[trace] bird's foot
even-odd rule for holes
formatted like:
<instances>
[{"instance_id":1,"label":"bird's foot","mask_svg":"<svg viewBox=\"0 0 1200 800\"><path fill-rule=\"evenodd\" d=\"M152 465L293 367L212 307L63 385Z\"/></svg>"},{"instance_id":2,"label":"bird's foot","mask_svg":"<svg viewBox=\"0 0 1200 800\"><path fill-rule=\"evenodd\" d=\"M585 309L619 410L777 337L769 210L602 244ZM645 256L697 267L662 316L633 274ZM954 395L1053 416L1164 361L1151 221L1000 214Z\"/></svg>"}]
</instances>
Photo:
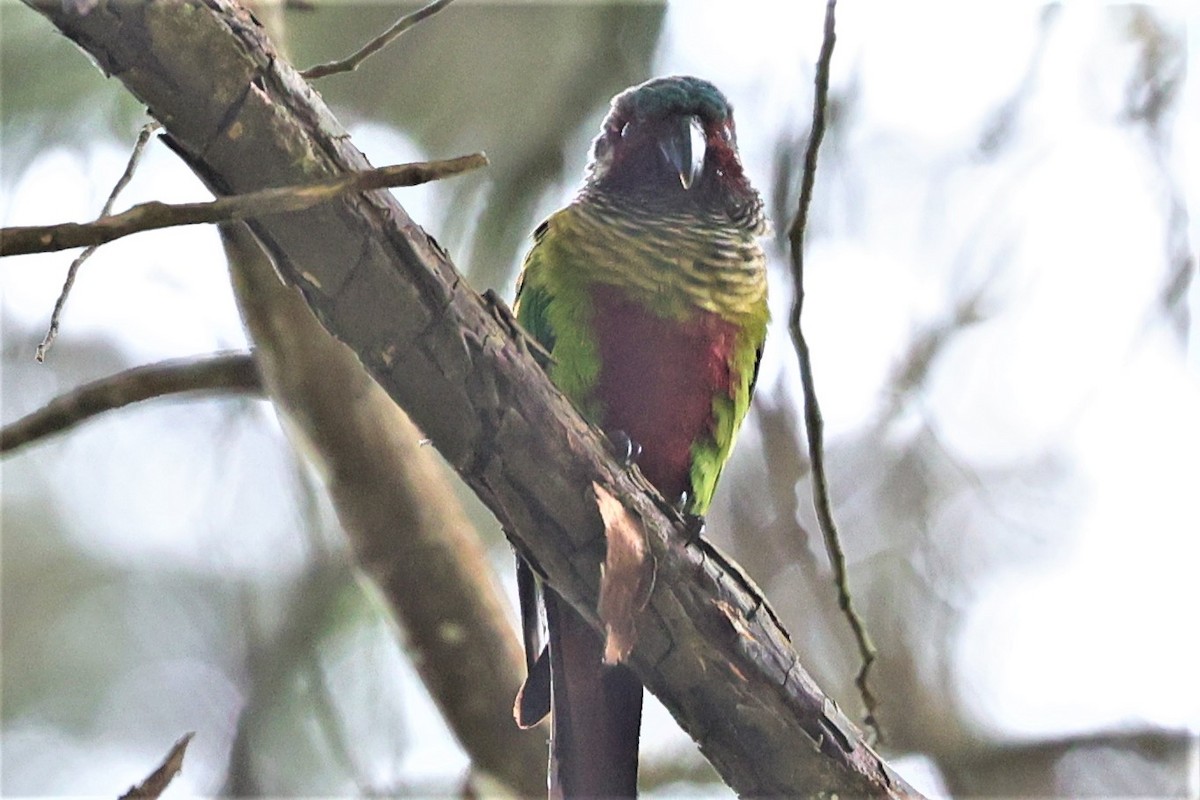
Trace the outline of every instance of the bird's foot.
<instances>
[{"instance_id":1,"label":"bird's foot","mask_svg":"<svg viewBox=\"0 0 1200 800\"><path fill-rule=\"evenodd\" d=\"M688 546L695 544L702 536L705 530L706 520L704 515L693 513L687 510L691 503L691 497L689 492L685 491L680 495L675 504L675 508L682 515L685 525L684 530L685 542Z\"/></svg>"},{"instance_id":2,"label":"bird's foot","mask_svg":"<svg viewBox=\"0 0 1200 800\"><path fill-rule=\"evenodd\" d=\"M606 433L613 448L614 454L622 467L627 469L634 465L643 452L642 446L631 438L624 430L617 430Z\"/></svg>"}]
</instances>

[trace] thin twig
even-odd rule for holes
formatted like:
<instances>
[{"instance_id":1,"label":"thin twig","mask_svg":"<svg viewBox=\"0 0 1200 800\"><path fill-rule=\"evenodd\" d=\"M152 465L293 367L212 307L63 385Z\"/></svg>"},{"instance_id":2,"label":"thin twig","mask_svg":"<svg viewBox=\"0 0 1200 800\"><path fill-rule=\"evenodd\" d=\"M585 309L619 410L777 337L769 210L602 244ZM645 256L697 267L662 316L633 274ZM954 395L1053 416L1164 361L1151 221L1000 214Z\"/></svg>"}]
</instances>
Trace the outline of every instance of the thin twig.
<instances>
[{"instance_id":1,"label":"thin twig","mask_svg":"<svg viewBox=\"0 0 1200 800\"><path fill-rule=\"evenodd\" d=\"M114 216L106 216L89 223L65 223L47 226L10 227L0 230L0 256L56 251L87 245L99 245L135 233L169 227L240 220L302 210L348 193L394 187L412 186L474 170L489 163L484 153L476 153L447 160L396 165L344 174L311 184L271 188L239 195L230 195L213 201L179 204L168 204L156 201L140 204Z\"/></svg>"},{"instance_id":2,"label":"thin twig","mask_svg":"<svg viewBox=\"0 0 1200 800\"><path fill-rule=\"evenodd\" d=\"M0 429L0 454L7 454L46 437L65 431L100 414L152 398L187 392L231 392L260 393L263 387L252 355L248 353L224 353L201 358L169 360L124 371L81 386L52 400L43 407Z\"/></svg>"},{"instance_id":3,"label":"thin twig","mask_svg":"<svg viewBox=\"0 0 1200 800\"><path fill-rule=\"evenodd\" d=\"M876 656L876 651L862 619L854 608L849 589L845 557L833 517L824 462L823 421L816 392L809 349L800 324L804 296L803 279L803 245L814 184L818 150L825 131L830 64L835 40L835 0L827 0L823 40L817 63L812 128L806 151L798 211L788 232L790 245L795 295L789 321L789 328L797 353L804 394L804 413L812 472L814 505L827 553L834 571L839 606L853 630L861 662L855 681L866 710L865 721L879 736L880 732L875 716L876 701L866 681Z\"/></svg>"},{"instance_id":4,"label":"thin twig","mask_svg":"<svg viewBox=\"0 0 1200 800\"><path fill-rule=\"evenodd\" d=\"M435 1L399 19L392 27L368 43L358 51L345 59L314 66L300 72L302 77L311 80L334 74L353 71L365 60L388 45L410 28L448 6L454 0L433 0Z\"/></svg>"},{"instance_id":5,"label":"thin twig","mask_svg":"<svg viewBox=\"0 0 1200 800\"><path fill-rule=\"evenodd\" d=\"M141 783L132 787L120 797L120 800L153 800L161 796L176 775L181 771L183 760L187 747L195 733L189 731L176 741L158 768Z\"/></svg>"},{"instance_id":6,"label":"thin twig","mask_svg":"<svg viewBox=\"0 0 1200 800\"><path fill-rule=\"evenodd\" d=\"M67 298L73 287L80 267L95 251L99 245L92 245L79 254L69 267L65 280L52 312L51 319L47 332L36 350L35 358L40 362L44 361L46 353L58 335L61 317ZM161 125L156 121L151 121L142 127L123 173L111 191L100 213L101 218L109 215L117 197L129 183L140 161L143 152L151 136ZM8 238L0 230L0 248Z\"/></svg>"}]
</instances>

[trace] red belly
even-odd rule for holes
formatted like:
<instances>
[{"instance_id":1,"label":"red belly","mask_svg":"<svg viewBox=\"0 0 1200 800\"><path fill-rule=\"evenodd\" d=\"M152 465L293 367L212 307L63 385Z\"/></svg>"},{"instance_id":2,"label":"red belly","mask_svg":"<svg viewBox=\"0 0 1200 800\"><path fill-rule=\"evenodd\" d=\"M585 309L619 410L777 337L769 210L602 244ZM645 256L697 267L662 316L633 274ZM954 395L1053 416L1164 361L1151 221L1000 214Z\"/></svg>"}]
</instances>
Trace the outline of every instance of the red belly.
<instances>
[{"instance_id":1,"label":"red belly","mask_svg":"<svg viewBox=\"0 0 1200 800\"><path fill-rule=\"evenodd\" d=\"M607 431L623 431L644 449L637 463L644 474L668 500L675 500L691 489L689 478L693 442L713 436L713 399L720 394L731 395L733 383L730 360L736 340L736 327L712 312L699 311L688 321L664 320L628 300L622 291L612 286L598 286L594 287L595 313L593 323L601 364L596 393L603 403L604 411L601 426Z\"/></svg>"}]
</instances>

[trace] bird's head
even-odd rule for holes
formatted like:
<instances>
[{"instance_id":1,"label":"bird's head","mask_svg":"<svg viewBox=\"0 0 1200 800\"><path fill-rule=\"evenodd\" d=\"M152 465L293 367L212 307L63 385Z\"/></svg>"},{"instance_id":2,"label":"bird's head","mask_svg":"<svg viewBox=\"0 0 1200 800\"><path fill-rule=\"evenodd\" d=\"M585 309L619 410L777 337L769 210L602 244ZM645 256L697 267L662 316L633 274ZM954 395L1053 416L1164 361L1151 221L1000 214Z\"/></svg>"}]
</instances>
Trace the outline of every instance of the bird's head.
<instances>
[{"instance_id":1,"label":"bird's head","mask_svg":"<svg viewBox=\"0 0 1200 800\"><path fill-rule=\"evenodd\" d=\"M595 139L587 179L587 187L655 211L694 210L728 215L731 220L755 230L763 225L761 199L746 177L737 150L732 107L722 93L710 82L690 76L671 76L651 80L621 92L614 99L599 136Z\"/></svg>"}]
</instances>

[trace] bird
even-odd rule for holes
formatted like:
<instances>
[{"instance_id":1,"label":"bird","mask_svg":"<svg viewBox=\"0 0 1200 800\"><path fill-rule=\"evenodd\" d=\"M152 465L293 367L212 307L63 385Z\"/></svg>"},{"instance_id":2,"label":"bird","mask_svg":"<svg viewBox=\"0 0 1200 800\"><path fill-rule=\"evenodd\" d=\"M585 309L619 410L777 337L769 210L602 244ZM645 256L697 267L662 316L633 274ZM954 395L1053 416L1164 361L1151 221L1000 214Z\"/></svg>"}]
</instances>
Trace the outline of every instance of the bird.
<instances>
[{"instance_id":1,"label":"bird","mask_svg":"<svg viewBox=\"0 0 1200 800\"><path fill-rule=\"evenodd\" d=\"M758 240L769 231L762 200L747 178L738 152L732 106L723 93L707 79L677 75L652 79L615 95L592 146L583 184L572 201L538 225L517 282L515 318L544 353L547 375L586 419L606 433L624 462L635 463L647 480L684 514L701 525L750 403L768 327L766 257ZM529 673L515 707L517 722L526 728L551 714L549 790L552 797L636 797L643 686L628 666L603 664L604 640L562 597L536 580L529 564L518 557L518 581ZM540 624L544 616L547 643L540 647Z\"/></svg>"}]
</instances>

